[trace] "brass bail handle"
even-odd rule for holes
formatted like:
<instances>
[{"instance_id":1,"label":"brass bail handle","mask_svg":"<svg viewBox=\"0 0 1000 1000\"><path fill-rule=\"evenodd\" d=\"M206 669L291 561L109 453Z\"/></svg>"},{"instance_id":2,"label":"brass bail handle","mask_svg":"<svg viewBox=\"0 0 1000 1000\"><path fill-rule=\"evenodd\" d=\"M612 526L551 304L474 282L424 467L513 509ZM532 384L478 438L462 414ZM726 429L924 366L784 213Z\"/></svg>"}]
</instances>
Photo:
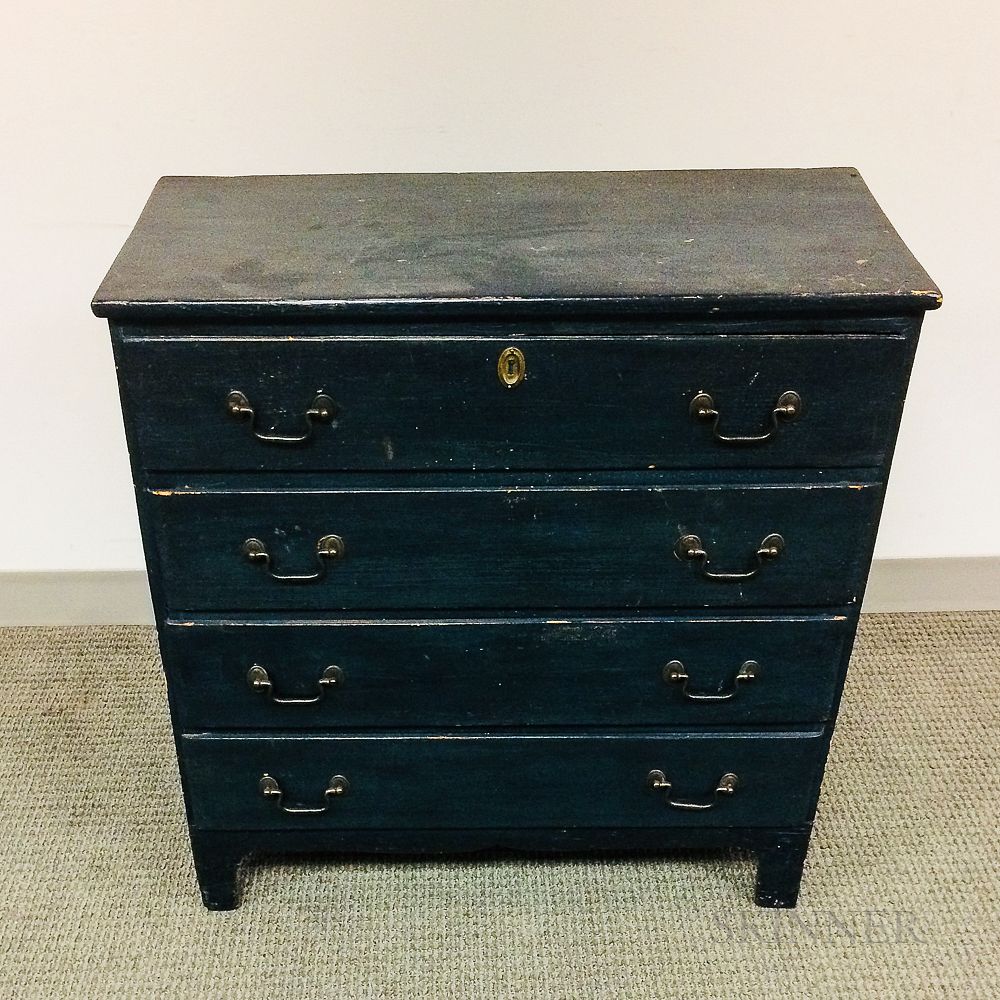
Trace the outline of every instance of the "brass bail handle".
<instances>
[{"instance_id":1,"label":"brass bail handle","mask_svg":"<svg viewBox=\"0 0 1000 1000\"><path fill-rule=\"evenodd\" d=\"M708 802L694 802L671 799L672 784L663 771L659 770L651 770L647 776L647 786L654 791L665 791L667 805L675 809L691 811L702 811L710 809L717 805L720 797L727 797L734 794L739 784L738 776L734 773L730 772L725 773L718 781L712 795L712 800Z\"/></svg>"},{"instance_id":2,"label":"brass bail handle","mask_svg":"<svg viewBox=\"0 0 1000 1000\"><path fill-rule=\"evenodd\" d=\"M690 677L684 664L678 660L672 660L664 666L662 672L664 681L681 685L681 695L688 700L700 702L717 702L731 700L736 696L739 684L749 682L758 678L760 673L760 665L756 661L748 660L742 664L736 673L731 684L727 690L714 693L697 693L689 690Z\"/></svg>"},{"instance_id":3,"label":"brass bail handle","mask_svg":"<svg viewBox=\"0 0 1000 1000\"><path fill-rule=\"evenodd\" d=\"M265 773L259 779L258 786L260 793L266 800L271 802L284 813L296 815L312 815L325 813L329 810L334 799L345 795L349 789L349 782L345 776L336 774L331 777L323 794L325 801L322 806L312 807L284 804L284 794L277 780L270 775Z\"/></svg>"},{"instance_id":4,"label":"brass bail handle","mask_svg":"<svg viewBox=\"0 0 1000 1000\"><path fill-rule=\"evenodd\" d=\"M794 421L800 416L802 409L802 399L794 389L781 392L769 415L770 426L764 432L753 435L726 435L719 432L721 414L710 394L703 391L696 393L689 406L689 412L694 419L711 424L712 434L719 443L736 446L760 444L771 439L779 429L779 424Z\"/></svg>"},{"instance_id":5,"label":"brass bail handle","mask_svg":"<svg viewBox=\"0 0 1000 1000\"><path fill-rule=\"evenodd\" d=\"M329 534L317 539L315 554L319 569L309 574L286 574L275 571L272 564L272 557L263 541L255 537L247 538L241 546L241 550L246 559L252 564L263 567L269 576L276 581L295 584L315 582L325 577L329 562L343 558L345 553L345 544L341 535Z\"/></svg>"},{"instance_id":6,"label":"brass bail handle","mask_svg":"<svg viewBox=\"0 0 1000 1000\"><path fill-rule=\"evenodd\" d=\"M709 556L699 536L692 534L687 534L680 537L674 547L675 556L682 561L699 563L698 570L704 579L722 582L732 582L750 579L757 575L765 564L776 560L784 551L786 544L781 534L771 533L764 538L754 554L751 569L739 572L718 572L709 569Z\"/></svg>"},{"instance_id":7,"label":"brass bail handle","mask_svg":"<svg viewBox=\"0 0 1000 1000\"><path fill-rule=\"evenodd\" d=\"M292 705L306 705L320 702L328 690L343 683L345 674L342 669L335 665L327 666L317 682L318 691L314 696L294 697L280 696L275 692L274 685L266 668L255 663L247 672L247 683L252 690L263 693L273 704Z\"/></svg>"},{"instance_id":8,"label":"brass bail handle","mask_svg":"<svg viewBox=\"0 0 1000 1000\"><path fill-rule=\"evenodd\" d=\"M325 393L318 392L303 414L307 429L299 435L286 435L262 432L257 429L257 414L246 394L239 390L233 389L227 395L225 400L226 410L232 418L249 423L251 432L256 439L267 444L296 445L307 442L312 436L316 424L328 424L333 421L337 408L333 399Z\"/></svg>"}]
</instances>

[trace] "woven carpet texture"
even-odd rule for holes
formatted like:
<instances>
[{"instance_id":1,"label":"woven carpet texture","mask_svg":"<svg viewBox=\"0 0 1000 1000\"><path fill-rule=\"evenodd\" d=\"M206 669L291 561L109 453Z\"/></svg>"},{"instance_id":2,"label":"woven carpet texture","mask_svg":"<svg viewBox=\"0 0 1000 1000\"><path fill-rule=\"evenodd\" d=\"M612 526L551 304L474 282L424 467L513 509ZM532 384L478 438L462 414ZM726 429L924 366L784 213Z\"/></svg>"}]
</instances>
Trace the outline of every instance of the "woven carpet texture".
<instances>
[{"instance_id":1,"label":"woven carpet texture","mask_svg":"<svg viewBox=\"0 0 1000 1000\"><path fill-rule=\"evenodd\" d=\"M302 862L278 858L245 867L243 908L223 914L202 909L190 859L160 667L152 630L138 627L0 629L2 806L0 810L0 998L310 998L424 1000L431 998L692 998L983 998L1000 996L1000 815L997 776L1000 757L1000 612L996 613L867 616L863 619L827 774L798 910L761 910L752 906L752 858L699 852L555 858L507 855L436 859L329 858Z\"/></svg>"}]
</instances>

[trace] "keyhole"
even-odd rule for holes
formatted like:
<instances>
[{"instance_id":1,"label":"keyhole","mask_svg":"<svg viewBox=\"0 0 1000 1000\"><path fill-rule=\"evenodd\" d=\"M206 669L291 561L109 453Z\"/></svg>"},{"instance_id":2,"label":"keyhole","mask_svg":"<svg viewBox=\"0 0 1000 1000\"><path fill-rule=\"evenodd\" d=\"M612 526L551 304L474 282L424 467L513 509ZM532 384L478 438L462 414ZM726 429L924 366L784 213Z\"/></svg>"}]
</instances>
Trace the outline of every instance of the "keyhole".
<instances>
[{"instance_id":1,"label":"keyhole","mask_svg":"<svg viewBox=\"0 0 1000 1000\"><path fill-rule=\"evenodd\" d=\"M501 353L498 360L497 371L499 379L506 388L513 388L523 380L525 375L525 360L524 355L520 349L511 346L504 349Z\"/></svg>"}]
</instances>

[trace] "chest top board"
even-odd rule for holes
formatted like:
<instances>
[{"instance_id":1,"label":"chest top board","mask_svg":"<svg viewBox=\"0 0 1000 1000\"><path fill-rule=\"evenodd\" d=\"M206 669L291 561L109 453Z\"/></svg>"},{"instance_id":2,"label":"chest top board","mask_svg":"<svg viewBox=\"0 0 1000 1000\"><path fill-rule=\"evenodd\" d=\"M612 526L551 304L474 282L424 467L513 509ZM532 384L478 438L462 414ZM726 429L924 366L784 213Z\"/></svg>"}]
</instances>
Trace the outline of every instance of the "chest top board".
<instances>
[{"instance_id":1,"label":"chest top board","mask_svg":"<svg viewBox=\"0 0 1000 1000\"><path fill-rule=\"evenodd\" d=\"M640 310L687 315L821 309L915 312L938 306L941 295L892 228L856 170L835 169L561 173L343 175L162 178L93 303L97 315L148 319L179 316L316 317L557 315L584 309L617 316Z\"/></svg>"},{"instance_id":2,"label":"chest top board","mask_svg":"<svg viewBox=\"0 0 1000 1000\"><path fill-rule=\"evenodd\" d=\"M533 850L740 847L758 855L757 904L795 906L878 526L891 458L923 315L942 299L853 168L782 170L176 177L161 179L91 305L110 325L192 848L204 903L214 909L236 906L240 863L267 852L455 852L497 847Z\"/></svg>"}]
</instances>

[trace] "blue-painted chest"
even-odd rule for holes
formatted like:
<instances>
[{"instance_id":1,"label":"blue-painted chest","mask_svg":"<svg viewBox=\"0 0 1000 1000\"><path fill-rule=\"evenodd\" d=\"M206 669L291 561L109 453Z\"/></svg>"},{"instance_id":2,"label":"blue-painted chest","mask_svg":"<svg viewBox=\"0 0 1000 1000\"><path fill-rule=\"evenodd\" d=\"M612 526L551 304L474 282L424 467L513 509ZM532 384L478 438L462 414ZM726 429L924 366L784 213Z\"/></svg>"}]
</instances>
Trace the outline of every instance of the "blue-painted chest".
<instances>
[{"instance_id":1,"label":"blue-painted chest","mask_svg":"<svg viewBox=\"0 0 1000 1000\"><path fill-rule=\"evenodd\" d=\"M759 853L758 903L793 906L872 551L890 459L923 312L941 300L853 170L201 178L162 179L93 304L110 322L195 861L206 906L233 907L237 866L249 853L274 851L452 851L504 846L538 849L739 845Z\"/></svg>"}]
</instances>

